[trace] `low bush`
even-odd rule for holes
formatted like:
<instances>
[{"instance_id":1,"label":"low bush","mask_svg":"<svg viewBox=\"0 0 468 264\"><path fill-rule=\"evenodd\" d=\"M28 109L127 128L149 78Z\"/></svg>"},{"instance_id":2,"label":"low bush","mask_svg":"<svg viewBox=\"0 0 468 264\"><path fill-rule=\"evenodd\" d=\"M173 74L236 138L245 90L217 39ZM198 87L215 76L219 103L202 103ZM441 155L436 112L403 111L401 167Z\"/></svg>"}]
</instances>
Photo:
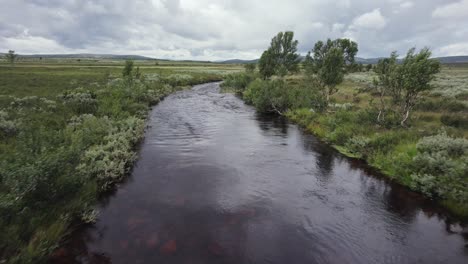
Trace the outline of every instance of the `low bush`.
<instances>
[{"instance_id":1,"label":"low bush","mask_svg":"<svg viewBox=\"0 0 468 264\"><path fill-rule=\"evenodd\" d=\"M347 141L345 146L346 148L349 152L357 157L366 159L371 152L370 145L371 140L370 139L370 138L363 136L354 136Z\"/></svg>"},{"instance_id":2,"label":"low bush","mask_svg":"<svg viewBox=\"0 0 468 264\"><path fill-rule=\"evenodd\" d=\"M83 156L80 163L77 167L77 171L81 174L84 181L91 180L97 180L99 185L102 190L107 190L114 184L122 180L133 162L136 154L133 148L134 144L143 136L144 126L144 121L140 119L131 117L118 123L110 134L104 137L104 141L101 144L95 145L86 151Z\"/></svg>"},{"instance_id":3,"label":"low bush","mask_svg":"<svg viewBox=\"0 0 468 264\"><path fill-rule=\"evenodd\" d=\"M135 73L135 78L117 78L98 85L89 85L85 88L65 89L61 87L41 90L49 97L29 96L18 98L11 96L0 98L0 216L0 262L15 263L40 263L47 254L54 249L67 230L72 220L81 219L87 222L92 222L96 215L92 208L100 194L124 178L135 158L135 146L143 134L145 121L149 106L158 102L165 96L180 88L172 85L189 85L221 79L219 74L196 74L188 76L184 74L162 74L158 80L145 80L144 76L137 77Z\"/></svg>"},{"instance_id":4,"label":"low bush","mask_svg":"<svg viewBox=\"0 0 468 264\"><path fill-rule=\"evenodd\" d=\"M68 91L58 97L61 99L65 106L73 110L76 114L95 113L98 106L98 102L96 94L93 92L80 88L72 91Z\"/></svg>"},{"instance_id":5,"label":"low bush","mask_svg":"<svg viewBox=\"0 0 468 264\"><path fill-rule=\"evenodd\" d=\"M2 110L0 110L0 138L4 138L12 136L16 134L18 129L17 124L15 121L11 120L9 120L9 116L7 112Z\"/></svg>"},{"instance_id":6,"label":"low bush","mask_svg":"<svg viewBox=\"0 0 468 264\"><path fill-rule=\"evenodd\" d=\"M468 127L468 114L456 114L452 113L454 114L445 114L440 117L440 119L441 123L447 126L449 126L457 128L467 129Z\"/></svg>"},{"instance_id":7,"label":"low bush","mask_svg":"<svg viewBox=\"0 0 468 264\"><path fill-rule=\"evenodd\" d=\"M411 186L415 189L423 192L429 196L434 196L446 199L453 199L462 202L468 202L468 162L468 140L463 138L452 138L443 133L439 135L422 138L417 145L418 154L413 158L413 168L414 172L411 176L413 182Z\"/></svg>"},{"instance_id":8,"label":"low bush","mask_svg":"<svg viewBox=\"0 0 468 264\"><path fill-rule=\"evenodd\" d=\"M235 73L227 75L224 79L224 82L220 85L223 87L228 87L233 89L237 92L240 93L244 91L250 83L256 79L256 75L254 73L242 72L240 73Z\"/></svg>"},{"instance_id":9,"label":"low bush","mask_svg":"<svg viewBox=\"0 0 468 264\"><path fill-rule=\"evenodd\" d=\"M415 107L416 110L427 111L438 111L457 112L466 111L468 110L468 106L463 102L459 100L452 98L423 98Z\"/></svg>"}]
</instances>

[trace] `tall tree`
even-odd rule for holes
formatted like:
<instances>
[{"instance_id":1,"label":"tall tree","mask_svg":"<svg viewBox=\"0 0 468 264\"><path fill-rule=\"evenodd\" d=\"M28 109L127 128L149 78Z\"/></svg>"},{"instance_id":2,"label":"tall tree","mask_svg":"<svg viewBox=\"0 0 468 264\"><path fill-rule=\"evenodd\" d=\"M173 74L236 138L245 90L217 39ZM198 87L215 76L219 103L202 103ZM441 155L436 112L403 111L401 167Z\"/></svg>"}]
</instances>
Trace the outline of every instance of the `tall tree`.
<instances>
[{"instance_id":1,"label":"tall tree","mask_svg":"<svg viewBox=\"0 0 468 264\"><path fill-rule=\"evenodd\" d=\"M127 60L125 63L124 69L122 71L122 76L127 79L133 79L133 72L134 64L133 60Z\"/></svg>"},{"instance_id":2,"label":"tall tree","mask_svg":"<svg viewBox=\"0 0 468 264\"><path fill-rule=\"evenodd\" d=\"M284 32L279 32L271 41L270 47L263 53L260 59L259 64L259 69L261 74L264 79L268 78L275 74L280 76L284 76L289 73L293 73L298 72L300 59L297 53L297 49L298 41L294 39L294 33L290 31Z\"/></svg>"},{"instance_id":3,"label":"tall tree","mask_svg":"<svg viewBox=\"0 0 468 264\"><path fill-rule=\"evenodd\" d=\"M410 116L411 111L419 99L421 93L433 89L431 82L435 79L435 75L440 72L440 63L438 60L430 59L432 52L427 48L423 48L419 53L415 53L415 48L411 48L408 52L402 64L398 67L397 67L393 77L394 94L400 92L397 99L400 101L400 108L402 116L401 125L406 127L406 123Z\"/></svg>"},{"instance_id":4,"label":"tall tree","mask_svg":"<svg viewBox=\"0 0 468 264\"><path fill-rule=\"evenodd\" d=\"M10 49L6 55L5 54L5 59L12 65L14 64L18 56L19 55L15 54L15 51L11 50Z\"/></svg>"},{"instance_id":5,"label":"tall tree","mask_svg":"<svg viewBox=\"0 0 468 264\"><path fill-rule=\"evenodd\" d=\"M385 120L385 116L387 108L385 100L385 95L392 94L392 90L393 77L395 70L397 66L397 61L398 55L394 50L389 58L380 59L378 63L374 68L374 72L378 75L376 79L374 79L374 83L379 94L380 105L379 106L379 111L377 119L377 123Z\"/></svg>"},{"instance_id":6,"label":"tall tree","mask_svg":"<svg viewBox=\"0 0 468 264\"><path fill-rule=\"evenodd\" d=\"M381 99L381 105L378 120L382 120L382 114L386 110L383 99L387 94L391 96L392 100L392 106L396 112L400 112L401 118L400 126L405 126L410 116L412 110L420 98L422 93L433 88L431 82L435 79L436 74L440 72L440 62L430 58L432 53L428 48L424 48L417 54L414 47L408 51L406 56L399 65L397 62L397 55L394 51L389 58L379 61L375 68L378 78L375 82L378 86Z\"/></svg>"},{"instance_id":7,"label":"tall tree","mask_svg":"<svg viewBox=\"0 0 468 264\"><path fill-rule=\"evenodd\" d=\"M274 75L275 73L276 65L276 61L273 57L273 55L270 49L264 51L261 56L259 62L259 72L263 79L267 79Z\"/></svg>"},{"instance_id":8,"label":"tall tree","mask_svg":"<svg viewBox=\"0 0 468 264\"><path fill-rule=\"evenodd\" d=\"M328 40L326 42L318 41L314 46L313 50L307 54L304 62L305 72L311 79L317 79L316 82L319 85L327 104L330 102L330 96L337 92L337 85L343 81L345 72L347 71L348 67L355 68L355 56L358 50L358 45L354 42L346 39Z\"/></svg>"}]
</instances>

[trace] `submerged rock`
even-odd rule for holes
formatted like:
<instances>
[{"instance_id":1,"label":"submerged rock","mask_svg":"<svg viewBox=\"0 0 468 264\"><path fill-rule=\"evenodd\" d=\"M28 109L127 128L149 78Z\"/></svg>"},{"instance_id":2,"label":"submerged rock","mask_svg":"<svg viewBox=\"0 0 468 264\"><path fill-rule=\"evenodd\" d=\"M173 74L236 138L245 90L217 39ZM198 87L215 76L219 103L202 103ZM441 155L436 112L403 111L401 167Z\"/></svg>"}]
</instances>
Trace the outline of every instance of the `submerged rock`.
<instances>
[{"instance_id":1,"label":"submerged rock","mask_svg":"<svg viewBox=\"0 0 468 264\"><path fill-rule=\"evenodd\" d=\"M157 247L159 243L159 239L157 234L152 234L146 241L146 246L151 249L153 249L157 248Z\"/></svg>"},{"instance_id":2,"label":"submerged rock","mask_svg":"<svg viewBox=\"0 0 468 264\"><path fill-rule=\"evenodd\" d=\"M176 240L173 239L167 242L161 247L160 252L163 254L167 255L171 255L177 252L177 247Z\"/></svg>"},{"instance_id":3,"label":"submerged rock","mask_svg":"<svg viewBox=\"0 0 468 264\"><path fill-rule=\"evenodd\" d=\"M128 249L129 245L129 242L127 240L123 240L119 242L120 248L124 250Z\"/></svg>"},{"instance_id":4,"label":"submerged rock","mask_svg":"<svg viewBox=\"0 0 468 264\"><path fill-rule=\"evenodd\" d=\"M225 251L223 247L220 244L216 242L213 242L208 245L208 251L212 254L216 256L221 256L225 255Z\"/></svg>"}]
</instances>

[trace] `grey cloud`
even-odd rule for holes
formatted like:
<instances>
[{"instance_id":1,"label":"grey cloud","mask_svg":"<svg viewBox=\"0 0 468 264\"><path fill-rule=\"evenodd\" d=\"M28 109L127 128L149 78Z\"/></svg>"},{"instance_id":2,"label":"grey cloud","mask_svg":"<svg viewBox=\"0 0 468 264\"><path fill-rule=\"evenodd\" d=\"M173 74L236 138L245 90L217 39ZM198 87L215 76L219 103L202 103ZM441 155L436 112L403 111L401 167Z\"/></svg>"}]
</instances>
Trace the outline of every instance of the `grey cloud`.
<instances>
[{"instance_id":1,"label":"grey cloud","mask_svg":"<svg viewBox=\"0 0 468 264\"><path fill-rule=\"evenodd\" d=\"M278 0L265 1L255 0L143 0L137 1L115 0L0 0L0 50L15 49L19 52L39 53L46 51L66 52L133 53L163 58L200 59L255 58L267 47L272 36L282 30L294 30L300 43L299 50L304 53L311 49L316 41L328 38L351 37L358 41L360 48L359 57L385 56L395 49L402 54L412 47L430 46L437 55L458 55L464 52L468 53L468 17L459 15L459 8L468 8L467 0L344 0L331 1L311 0L282 1Z\"/></svg>"}]
</instances>

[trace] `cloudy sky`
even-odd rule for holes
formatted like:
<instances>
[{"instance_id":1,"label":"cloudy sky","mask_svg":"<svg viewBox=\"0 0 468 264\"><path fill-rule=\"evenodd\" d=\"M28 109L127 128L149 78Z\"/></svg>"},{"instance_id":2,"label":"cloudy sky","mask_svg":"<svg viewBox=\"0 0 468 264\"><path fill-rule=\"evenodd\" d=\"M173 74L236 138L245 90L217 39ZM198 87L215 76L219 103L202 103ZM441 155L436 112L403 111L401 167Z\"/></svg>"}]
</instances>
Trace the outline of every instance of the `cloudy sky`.
<instances>
[{"instance_id":1,"label":"cloudy sky","mask_svg":"<svg viewBox=\"0 0 468 264\"><path fill-rule=\"evenodd\" d=\"M301 53L306 53L318 39L346 37L358 42L360 50L358 56L363 57L387 56L393 49L402 53L414 46L421 48L425 46L432 48L435 56L468 55L468 0L251 0L41 0L0 0L0 53L12 48L21 54L48 53L81 53L134 54L150 56L155 58L217 60L234 58L247 59L257 58L268 45L273 35L280 31L291 30L295 32Z\"/></svg>"}]
</instances>

